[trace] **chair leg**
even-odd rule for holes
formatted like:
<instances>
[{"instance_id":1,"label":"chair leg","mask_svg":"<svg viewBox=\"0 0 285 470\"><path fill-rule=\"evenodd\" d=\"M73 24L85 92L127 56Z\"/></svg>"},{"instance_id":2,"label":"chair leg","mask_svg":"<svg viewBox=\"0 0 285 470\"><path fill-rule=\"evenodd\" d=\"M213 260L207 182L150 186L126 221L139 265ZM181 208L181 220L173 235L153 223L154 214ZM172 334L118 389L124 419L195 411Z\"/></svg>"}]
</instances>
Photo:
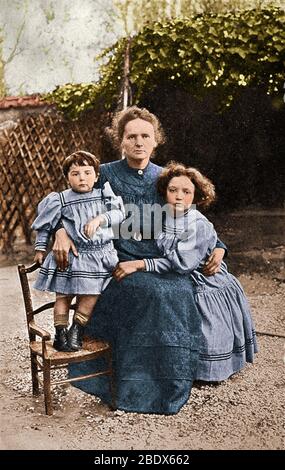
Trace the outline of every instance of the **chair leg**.
<instances>
[{"instance_id":1,"label":"chair leg","mask_svg":"<svg viewBox=\"0 0 285 470\"><path fill-rule=\"evenodd\" d=\"M115 382L113 366L112 357L112 352L111 350L108 354L108 364L110 372L109 378L109 382L111 398L111 408L112 410L116 410L117 409L116 402L116 393Z\"/></svg>"},{"instance_id":2,"label":"chair leg","mask_svg":"<svg viewBox=\"0 0 285 470\"><path fill-rule=\"evenodd\" d=\"M51 390L51 384L50 369L50 365L49 361L44 360L43 363L43 381L44 393L45 407L45 411L47 415L52 415L53 413L52 401Z\"/></svg>"},{"instance_id":3,"label":"chair leg","mask_svg":"<svg viewBox=\"0 0 285 470\"><path fill-rule=\"evenodd\" d=\"M36 356L32 351L31 354L31 365L32 383L32 392L34 396L38 396L39 394L39 388L38 371L38 367L36 361Z\"/></svg>"}]
</instances>

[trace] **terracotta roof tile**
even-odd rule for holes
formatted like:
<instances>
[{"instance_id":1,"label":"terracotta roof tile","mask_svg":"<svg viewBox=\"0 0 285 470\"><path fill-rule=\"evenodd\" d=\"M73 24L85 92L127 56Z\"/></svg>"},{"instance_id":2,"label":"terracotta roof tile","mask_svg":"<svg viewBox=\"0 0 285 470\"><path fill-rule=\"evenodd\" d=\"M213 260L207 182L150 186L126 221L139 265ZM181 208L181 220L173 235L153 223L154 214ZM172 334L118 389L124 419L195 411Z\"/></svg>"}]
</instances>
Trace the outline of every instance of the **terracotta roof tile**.
<instances>
[{"instance_id":1,"label":"terracotta roof tile","mask_svg":"<svg viewBox=\"0 0 285 470\"><path fill-rule=\"evenodd\" d=\"M34 106L32 107L39 106L48 105L48 103L47 103L42 100L40 95L29 95L25 96L10 96L3 98L5 99L0 100L0 109L14 108L30 106Z\"/></svg>"}]
</instances>

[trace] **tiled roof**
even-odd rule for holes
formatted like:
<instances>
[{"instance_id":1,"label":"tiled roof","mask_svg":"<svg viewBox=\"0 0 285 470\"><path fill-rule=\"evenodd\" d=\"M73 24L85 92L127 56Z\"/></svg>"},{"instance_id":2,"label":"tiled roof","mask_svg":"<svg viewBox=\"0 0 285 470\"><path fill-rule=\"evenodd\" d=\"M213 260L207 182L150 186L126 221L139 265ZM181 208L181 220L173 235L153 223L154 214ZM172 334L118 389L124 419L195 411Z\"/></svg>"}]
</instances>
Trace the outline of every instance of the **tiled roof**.
<instances>
[{"instance_id":1,"label":"tiled roof","mask_svg":"<svg viewBox=\"0 0 285 470\"><path fill-rule=\"evenodd\" d=\"M26 96L10 96L3 98L5 99L0 100L0 109L15 108L30 106L31 107L47 105L49 104L41 100L41 96L39 95L28 95Z\"/></svg>"}]
</instances>

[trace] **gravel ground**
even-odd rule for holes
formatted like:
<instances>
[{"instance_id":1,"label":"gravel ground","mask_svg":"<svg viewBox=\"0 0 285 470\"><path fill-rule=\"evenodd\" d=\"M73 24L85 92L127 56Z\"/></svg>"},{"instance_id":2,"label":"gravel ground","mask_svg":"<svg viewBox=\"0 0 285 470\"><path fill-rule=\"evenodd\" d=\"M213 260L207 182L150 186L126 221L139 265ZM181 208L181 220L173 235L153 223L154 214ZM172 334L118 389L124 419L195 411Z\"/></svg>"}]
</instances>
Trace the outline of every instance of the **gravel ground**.
<instances>
[{"instance_id":1,"label":"gravel ground","mask_svg":"<svg viewBox=\"0 0 285 470\"><path fill-rule=\"evenodd\" d=\"M1 426L0 449L89 449L96 450L115 449L165 450L260 449L284 449L284 337L258 335L259 350L254 365L247 365L244 370L219 385L196 384L188 402L177 415L168 416L127 413L120 411L112 412L96 398L67 385L56 388L54 394L54 415L49 417L44 414L43 397L34 398L31 393L31 387L26 329L21 294L15 263L27 257L31 260L29 248L19 243L12 260L2 255L0 273L1 311L1 403ZM233 272L237 273L249 297L257 330L284 335L284 312L285 290L284 255L284 218L282 214L270 217L259 214L259 224L247 212L227 217L227 224L222 223L222 217L216 220L216 225L222 224L219 232L230 248L231 256L229 263ZM50 326L51 319L43 317L38 322L44 326ZM42 293L36 293L35 302L43 301ZM236 227L242 227L240 235Z\"/></svg>"}]
</instances>

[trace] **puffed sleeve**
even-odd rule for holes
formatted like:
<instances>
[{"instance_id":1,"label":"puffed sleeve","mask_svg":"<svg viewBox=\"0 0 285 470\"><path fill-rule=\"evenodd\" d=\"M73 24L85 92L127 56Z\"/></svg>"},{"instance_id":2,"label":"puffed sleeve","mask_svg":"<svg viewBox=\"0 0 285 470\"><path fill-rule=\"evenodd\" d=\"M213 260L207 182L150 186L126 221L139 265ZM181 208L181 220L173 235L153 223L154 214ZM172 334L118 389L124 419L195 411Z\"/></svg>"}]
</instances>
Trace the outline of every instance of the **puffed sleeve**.
<instances>
[{"instance_id":1,"label":"puffed sleeve","mask_svg":"<svg viewBox=\"0 0 285 470\"><path fill-rule=\"evenodd\" d=\"M125 212L122 198L120 196L116 196L113 191L111 187L109 182L106 182L103 187L102 192L104 200L105 212L102 214L107 222L103 226L110 227L108 226L118 225L124 220L125 216Z\"/></svg>"},{"instance_id":2,"label":"puffed sleeve","mask_svg":"<svg viewBox=\"0 0 285 470\"><path fill-rule=\"evenodd\" d=\"M193 221L183 235L184 235L183 239L178 242L176 248L165 253L166 257L171 263L174 270L182 274L189 273L198 267L202 261L206 258L207 252L211 251L215 248L217 240L217 235L211 223L205 219L198 219L197 221Z\"/></svg>"},{"instance_id":3,"label":"puffed sleeve","mask_svg":"<svg viewBox=\"0 0 285 470\"><path fill-rule=\"evenodd\" d=\"M41 201L38 206L37 211L37 216L33 223L31 228L37 231L37 234L35 244L35 249L41 251L45 251L48 245L49 240L51 233L55 228L61 218L61 208L62 206L60 200L59 193L52 192Z\"/></svg>"}]
</instances>

